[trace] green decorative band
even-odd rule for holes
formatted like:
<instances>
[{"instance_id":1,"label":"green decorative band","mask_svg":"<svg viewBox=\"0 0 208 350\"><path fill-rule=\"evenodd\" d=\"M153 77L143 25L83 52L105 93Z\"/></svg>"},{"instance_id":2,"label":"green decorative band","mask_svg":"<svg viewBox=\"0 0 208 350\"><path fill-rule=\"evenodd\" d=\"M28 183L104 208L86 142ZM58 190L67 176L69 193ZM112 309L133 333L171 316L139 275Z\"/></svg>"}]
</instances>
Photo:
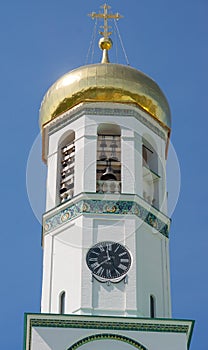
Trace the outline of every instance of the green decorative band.
<instances>
[{"instance_id":1,"label":"green decorative band","mask_svg":"<svg viewBox=\"0 0 208 350\"><path fill-rule=\"evenodd\" d=\"M62 210L54 215L46 219L44 225L43 229L43 233L47 233L58 227L64 223L70 221L83 214L103 214L126 215L134 215L136 216L149 225L154 228L166 237L168 237L169 229L168 225L161 220L153 214L139 204L133 201L122 201L98 200L86 199L70 205L66 208Z\"/></svg>"},{"instance_id":2,"label":"green decorative band","mask_svg":"<svg viewBox=\"0 0 208 350\"><path fill-rule=\"evenodd\" d=\"M75 343L70 347L69 346L68 350L75 350L85 344L93 341L104 340L114 340L124 342L140 350L146 350L146 348L144 346L132 339L118 334L106 334L102 333L104 334L97 334L90 336L84 338Z\"/></svg>"},{"instance_id":3,"label":"green decorative band","mask_svg":"<svg viewBox=\"0 0 208 350\"><path fill-rule=\"evenodd\" d=\"M110 322L112 321L105 322L103 321L101 322L97 320L95 321L90 320L83 321L85 320L68 320L38 319L31 319L30 327L48 327L75 328L86 329L111 330L109 331L116 330L138 331L159 332L184 333L188 333L189 328L187 325L162 323L150 323L146 322L142 323L126 322Z\"/></svg>"}]
</instances>

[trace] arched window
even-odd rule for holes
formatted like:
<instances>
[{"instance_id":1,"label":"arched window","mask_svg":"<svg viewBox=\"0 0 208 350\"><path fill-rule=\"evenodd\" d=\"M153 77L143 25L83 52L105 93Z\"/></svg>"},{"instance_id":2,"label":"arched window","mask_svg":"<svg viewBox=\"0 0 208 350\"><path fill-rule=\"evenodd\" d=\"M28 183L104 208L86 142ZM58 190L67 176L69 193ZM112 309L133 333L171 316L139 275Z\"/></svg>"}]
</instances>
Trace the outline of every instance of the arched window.
<instances>
[{"instance_id":1,"label":"arched window","mask_svg":"<svg viewBox=\"0 0 208 350\"><path fill-rule=\"evenodd\" d=\"M97 192L102 193L121 193L121 142L120 137L121 133L119 125L113 124L109 124L100 124L98 128L97 145Z\"/></svg>"},{"instance_id":2,"label":"arched window","mask_svg":"<svg viewBox=\"0 0 208 350\"><path fill-rule=\"evenodd\" d=\"M143 198L150 204L158 208L159 204L158 185L159 178L160 178L158 174L158 156L155 150L151 144L145 139L143 137L142 150L143 172Z\"/></svg>"},{"instance_id":3,"label":"arched window","mask_svg":"<svg viewBox=\"0 0 208 350\"><path fill-rule=\"evenodd\" d=\"M59 312L60 314L64 314L65 313L65 309L66 295L65 291L62 291L59 296Z\"/></svg>"},{"instance_id":4,"label":"arched window","mask_svg":"<svg viewBox=\"0 0 208 350\"><path fill-rule=\"evenodd\" d=\"M150 295L150 316L151 318L155 318L156 316L156 308L155 297L152 295Z\"/></svg>"},{"instance_id":5,"label":"arched window","mask_svg":"<svg viewBox=\"0 0 208 350\"><path fill-rule=\"evenodd\" d=\"M69 199L73 197L74 193L74 173L75 151L75 147L74 142L75 136L74 132L71 132L61 143L59 149L60 149L59 156L59 160L60 166L57 168L60 169L59 184L59 197L60 203L62 203Z\"/></svg>"}]
</instances>

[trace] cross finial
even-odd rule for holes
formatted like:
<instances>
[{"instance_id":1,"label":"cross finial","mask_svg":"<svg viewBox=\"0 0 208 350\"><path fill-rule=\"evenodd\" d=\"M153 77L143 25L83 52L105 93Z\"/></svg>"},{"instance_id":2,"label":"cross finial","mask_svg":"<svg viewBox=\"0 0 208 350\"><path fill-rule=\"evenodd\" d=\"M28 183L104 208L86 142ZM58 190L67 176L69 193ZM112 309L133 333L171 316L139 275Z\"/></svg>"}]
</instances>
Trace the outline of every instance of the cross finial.
<instances>
[{"instance_id":1,"label":"cross finial","mask_svg":"<svg viewBox=\"0 0 208 350\"><path fill-rule=\"evenodd\" d=\"M119 13L111 14L113 13L108 13L108 10L112 7L108 6L106 3L100 7L103 9L103 13L98 13L92 12L92 13L88 15L93 19L97 18L105 20L104 21L104 25L100 27L103 28L103 31L98 32L104 37L100 39L99 46L103 51L103 56L102 63L109 63L107 51L112 47L112 42L110 38L109 37L112 33L112 32L108 30L112 27L108 25L108 20L110 19L114 19L118 20L123 17Z\"/></svg>"},{"instance_id":2,"label":"cross finial","mask_svg":"<svg viewBox=\"0 0 208 350\"><path fill-rule=\"evenodd\" d=\"M101 31L100 33L105 39L109 37L112 33L107 30L112 27L108 26L108 20L110 19L114 19L118 20L123 17L118 13L114 14L108 13L108 10L112 7L108 6L105 2L105 4L99 7L103 8L103 13L97 13L93 12L90 14L89 15L92 19L97 18L103 19L104 21L104 26L101 27L104 28L104 31Z\"/></svg>"}]
</instances>

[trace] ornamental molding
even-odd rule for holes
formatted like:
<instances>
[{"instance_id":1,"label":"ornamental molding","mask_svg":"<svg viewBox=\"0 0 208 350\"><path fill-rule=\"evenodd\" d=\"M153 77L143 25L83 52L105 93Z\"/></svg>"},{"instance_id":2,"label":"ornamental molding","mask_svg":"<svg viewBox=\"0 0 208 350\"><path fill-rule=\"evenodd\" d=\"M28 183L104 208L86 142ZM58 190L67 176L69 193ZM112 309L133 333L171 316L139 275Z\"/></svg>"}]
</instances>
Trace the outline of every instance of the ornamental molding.
<instances>
[{"instance_id":1,"label":"ornamental molding","mask_svg":"<svg viewBox=\"0 0 208 350\"><path fill-rule=\"evenodd\" d=\"M169 236L169 225L147 209L140 204L134 201L114 200L88 199L82 199L74 203L69 203L69 205L62 208L54 213L46 213L43 217L43 235L49 233L55 229L66 223L71 221L81 215L93 214L94 215L134 215L159 232L164 236L168 238Z\"/></svg>"},{"instance_id":2,"label":"ornamental molding","mask_svg":"<svg viewBox=\"0 0 208 350\"><path fill-rule=\"evenodd\" d=\"M35 318L30 320L30 327L52 327L75 328L93 329L116 330L139 331L159 332L188 333L189 329L189 326L184 324L172 324L161 322L157 323L147 322L142 323L132 322L121 322L117 321L117 322L92 320L71 320L63 319L65 320L57 319Z\"/></svg>"},{"instance_id":3,"label":"ornamental molding","mask_svg":"<svg viewBox=\"0 0 208 350\"><path fill-rule=\"evenodd\" d=\"M139 331L144 332L173 333L181 333L185 334L187 341L187 347L189 348L194 325L194 320L182 320L158 318L119 317L109 316L77 315L45 314L25 314L24 350L31 350L32 346L32 332L35 327L38 332L38 328L46 329L47 328L63 328L71 330L76 329L82 331L83 329L90 330L90 334L84 338L80 337L78 341L72 344L67 350L75 350L90 341L108 339L114 339L118 341L124 341L140 350L147 350L144 346L139 343L134 334L133 340L131 333L122 334L124 331L135 332ZM117 332L121 332L121 335Z\"/></svg>"},{"instance_id":4,"label":"ornamental molding","mask_svg":"<svg viewBox=\"0 0 208 350\"><path fill-rule=\"evenodd\" d=\"M146 350L148 349L133 339L130 338L122 335L109 333L105 334L106 333L102 333L100 334L95 334L81 339L68 348L67 350L75 350L85 344L93 341L104 340L114 340L124 342L132 346L137 349L142 350Z\"/></svg>"},{"instance_id":5,"label":"ornamental molding","mask_svg":"<svg viewBox=\"0 0 208 350\"><path fill-rule=\"evenodd\" d=\"M142 112L140 113L137 112L134 105L130 106L133 108L120 108L86 107L86 102L85 105L81 104L78 106L56 118L49 123L48 128L48 134L50 135L64 127L73 121L78 119L83 116L89 115L108 116L134 117L160 137L164 140L167 140L166 134L160 128L155 125L153 119L151 122L149 115L142 115Z\"/></svg>"}]
</instances>

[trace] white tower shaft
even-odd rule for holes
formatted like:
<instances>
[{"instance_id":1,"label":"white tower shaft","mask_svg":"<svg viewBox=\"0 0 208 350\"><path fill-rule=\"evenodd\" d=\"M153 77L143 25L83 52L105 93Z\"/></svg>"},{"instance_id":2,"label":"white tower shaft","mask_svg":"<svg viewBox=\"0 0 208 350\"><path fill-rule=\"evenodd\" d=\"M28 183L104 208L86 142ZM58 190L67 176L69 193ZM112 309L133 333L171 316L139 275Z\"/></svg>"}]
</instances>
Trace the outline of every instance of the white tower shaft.
<instances>
[{"instance_id":1,"label":"white tower shaft","mask_svg":"<svg viewBox=\"0 0 208 350\"><path fill-rule=\"evenodd\" d=\"M169 263L168 238L169 220L166 216L165 175L165 153L166 137L163 130L144 112L134 107L123 107L123 105L105 104L84 104L77 110L68 112L64 117L65 122L62 128L53 126L53 132L49 132L47 199L47 211L44 217L44 229L43 233L44 251L44 259L42 301L41 311L45 313L59 313L62 308L62 296L64 292L65 313L103 315L171 317L169 278ZM125 278L115 284L113 280L100 282L88 267L86 261L86 254L93 245L106 241L118 242L127 247L132 257L132 265ZM73 171L74 180L73 197L59 204L62 199L59 194L60 175L63 161L60 154L66 139L66 145L73 132L74 137L75 159ZM103 148L108 158L113 155L119 159L111 163L117 177L120 176L120 181L100 180L99 172L105 171L105 161L98 160ZM115 137L121 141L116 148L109 147L115 144ZM153 127L148 126L143 123L144 117ZM106 149L99 143L106 141ZM70 155L64 155L68 159ZM157 208L152 205L154 202ZM164 137L159 136L163 133Z\"/></svg>"}]
</instances>

